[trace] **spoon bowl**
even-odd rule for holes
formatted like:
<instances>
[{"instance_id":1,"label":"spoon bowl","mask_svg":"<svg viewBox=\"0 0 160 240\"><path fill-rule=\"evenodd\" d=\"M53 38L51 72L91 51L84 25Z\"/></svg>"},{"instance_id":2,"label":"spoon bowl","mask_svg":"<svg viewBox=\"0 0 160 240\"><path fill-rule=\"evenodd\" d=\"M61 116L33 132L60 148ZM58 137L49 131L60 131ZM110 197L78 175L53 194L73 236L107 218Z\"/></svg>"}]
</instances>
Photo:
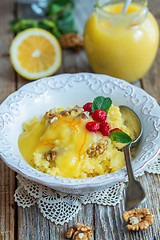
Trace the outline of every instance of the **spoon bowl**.
<instances>
[{"instance_id":1,"label":"spoon bowl","mask_svg":"<svg viewBox=\"0 0 160 240\"><path fill-rule=\"evenodd\" d=\"M143 131L143 128L140 120L136 113L131 109L129 107L125 106L120 106L120 111L122 115L125 120L125 125L130 128L132 128L134 132L135 140L131 142L131 145L137 143L140 139L142 135Z\"/></svg>"},{"instance_id":2,"label":"spoon bowl","mask_svg":"<svg viewBox=\"0 0 160 240\"><path fill-rule=\"evenodd\" d=\"M130 143L123 148L125 159L127 170L128 176L128 180L129 180L126 188L125 205L125 210L129 210L135 208L138 204L144 200L145 200L145 195L146 197L144 190L139 181L135 180L134 173L133 175L132 162L130 152L130 148L133 144L137 144L141 137L143 132L143 128L141 122L139 118L133 110L126 106L120 106L120 111L125 121L126 122L124 122L126 126L133 129L134 131L135 140Z\"/></svg>"}]
</instances>

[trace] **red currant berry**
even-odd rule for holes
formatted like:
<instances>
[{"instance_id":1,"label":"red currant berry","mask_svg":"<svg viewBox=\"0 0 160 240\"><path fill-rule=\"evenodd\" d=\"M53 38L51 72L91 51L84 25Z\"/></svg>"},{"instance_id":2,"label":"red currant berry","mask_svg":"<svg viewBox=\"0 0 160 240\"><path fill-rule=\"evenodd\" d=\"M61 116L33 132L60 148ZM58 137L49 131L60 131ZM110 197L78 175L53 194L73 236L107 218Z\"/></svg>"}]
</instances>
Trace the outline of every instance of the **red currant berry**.
<instances>
[{"instance_id":1,"label":"red currant berry","mask_svg":"<svg viewBox=\"0 0 160 240\"><path fill-rule=\"evenodd\" d=\"M99 128L99 124L97 122L91 121L93 122L88 122L86 125L86 127L88 131L96 133Z\"/></svg>"},{"instance_id":2,"label":"red currant berry","mask_svg":"<svg viewBox=\"0 0 160 240\"><path fill-rule=\"evenodd\" d=\"M99 129L103 136L108 136L109 134L109 126L108 122L102 121L100 124L100 129Z\"/></svg>"},{"instance_id":3,"label":"red currant berry","mask_svg":"<svg viewBox=\"0 0 160 240\"><path fill-rule=\"evenodd\" d=\"M110 130L110 132L117 131L122 131L122 130L118 128L113 128L115 129Z\"/></svg>"},{"instance_id":4,"label":"red currant berry","mask_svg":"<svg viewBox=\"0 0 160 240\"><path fill-rule=\"evenodd\" d=\"M88 102L90 103L86 103L83 107L84 111L87 111L91 113L92 111L92 103Z\"/></svg>"},{"instance_id":5,"label":"red currant berry","mask_svg":"<svg viewBox=\"0 0 160 240\"><path fill-rule=\"evenodd\" d=\"M92 115L93 120L98 121L96 122L101 122L106 120L107 116L106 112L103 110L95 110Z\"/></svg>"}]
</instances>

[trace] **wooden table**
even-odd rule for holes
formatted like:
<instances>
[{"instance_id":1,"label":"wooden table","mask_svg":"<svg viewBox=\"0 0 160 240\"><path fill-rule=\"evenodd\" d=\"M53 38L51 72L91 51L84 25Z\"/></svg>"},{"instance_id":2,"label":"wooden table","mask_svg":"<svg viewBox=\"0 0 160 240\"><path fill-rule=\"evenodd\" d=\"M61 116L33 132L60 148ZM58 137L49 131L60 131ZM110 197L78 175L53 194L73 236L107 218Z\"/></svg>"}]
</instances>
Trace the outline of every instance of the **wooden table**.
<instances>
[{"instance_id":1,"label":"wooden table","mask_svg":"<svg viewBox=\"0 0 160 240\"><path fill-rule=\"evenodd\" d=\"M37 206L34 206L28 209L23 209L15 204L14 199L14 193L17 186L16 173L11 170L0 160L0 240L14 240L33 240L50 240L63 240L65 230L76 222L83 222L91 226L94 232L92 239L99 240L130 240L135 239L156 240L160 239L160 176L146 173L143 177L139 177L140 182L143 184L147 193L148 197L147 201L141 206L149 208L154 215L154 222L152 226L145 231L133 232L126 231L122 219L122 213L124 209L124 203L123 199L116 207L103 206L95 204L89 204L82 207L82 209L76 218L63 226L57 226L42 216ZM9 31L10 26L9 22L16 17L20 17L22 13L18 4L14 4L13 0L7 0L3 1L0 1L0 103L10 94L28 82L28 81L19 76L13 69L9 57L9 48L13 35ZM80 51L78 54L69 50L65 50L63 53L63 63L57 74L67 72L71 73L82 72L91 72L91 70L84 51ZM134 83L142 88L151 95L156 98L160 105L160 48L156 60L150 70L141 81ZM76 0L76 10L77 22L84 23L85 19L87 19L90 9L89 9L87 0ZM159 0L150 1L150 8L160 24L160 15ZM83 29L82 23L80 27L80 32Z\"/></svg>"}]
</instances>

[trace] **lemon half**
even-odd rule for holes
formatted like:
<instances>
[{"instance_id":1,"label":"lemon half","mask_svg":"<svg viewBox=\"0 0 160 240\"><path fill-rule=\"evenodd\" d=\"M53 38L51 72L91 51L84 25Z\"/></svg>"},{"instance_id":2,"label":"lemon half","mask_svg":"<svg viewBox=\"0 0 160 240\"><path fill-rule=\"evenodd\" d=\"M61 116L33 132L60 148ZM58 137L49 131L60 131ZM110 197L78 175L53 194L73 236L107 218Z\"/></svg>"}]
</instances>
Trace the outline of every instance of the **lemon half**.
<instances>
[{"instance_id":1,"label":"lemon half","mask_svg":"<svg viewBox=\"0 0 160 240\"><path fill-rule=\"evenodd\" d=\"M14 68L19 74L27 79L33 80L36 79L52 75L57 71L61 64L62 60L62 51L59 43L57 39L49 32L45 30L38 28L31 28L26 30L25 30L18 34L13 40L10 47L10 57Z\"/></svg>"}]
</instances>

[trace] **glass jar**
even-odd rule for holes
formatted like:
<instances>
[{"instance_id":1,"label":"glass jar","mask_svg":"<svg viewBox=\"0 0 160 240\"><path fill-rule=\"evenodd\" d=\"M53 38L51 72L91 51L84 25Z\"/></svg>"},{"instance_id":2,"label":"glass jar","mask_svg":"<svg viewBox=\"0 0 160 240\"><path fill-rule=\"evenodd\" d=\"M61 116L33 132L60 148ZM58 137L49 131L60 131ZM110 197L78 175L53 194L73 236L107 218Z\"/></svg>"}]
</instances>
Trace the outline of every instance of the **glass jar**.
<instances>
[{"instance_id":1,"label":"glass jar","mask_svg":"<svg viewBox=\"0 0 160 240\"><path fill-rule=\"evenodd\" d=\"M49 0L14 0L14 2L19 4L19 7L22 13L22 16L25 18L35 18L39 16L44 16L46 8L47 8Z\"/></svg>"},{"instance_id":2,"label":"glass jar","mask_svg":"<svg viewBox=\"0 0 160 240\"><path fill-rule=\"evenodd\" d=\"M157 52L159 41L159 30L158 25L153 15L149 11L147 5L148 4L147 0L133 0L125 14L121 13L123 8L124 0L97 0L95 8L95 12L91 15L86 24L84 32L84 36L85 50L92 69L97 73L104 74L123 79L129 82L133 82L144 76L151 66L153 62Z\"/></svg>"}]
</instances>

